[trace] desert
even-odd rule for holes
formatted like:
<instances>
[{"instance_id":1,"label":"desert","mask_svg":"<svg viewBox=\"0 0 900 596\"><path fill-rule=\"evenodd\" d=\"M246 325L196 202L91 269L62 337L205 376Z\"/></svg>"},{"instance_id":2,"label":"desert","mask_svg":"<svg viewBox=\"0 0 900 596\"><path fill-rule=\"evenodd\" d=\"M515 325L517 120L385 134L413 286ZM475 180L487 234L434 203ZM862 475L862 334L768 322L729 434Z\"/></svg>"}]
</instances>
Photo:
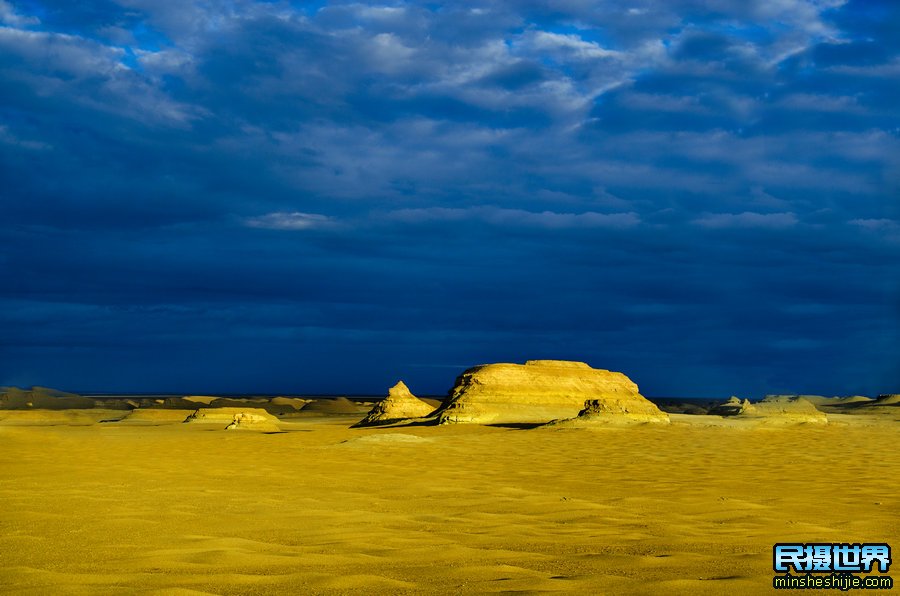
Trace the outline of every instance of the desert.
<instances>
[{"instance_id":1,"label":"desert","mask_svg":"<svg viewBox=\"0 0 900 596\"><path fill-rule=\"evenodd\" d=\"M0 0L0 596L408 594L766 595L850 577L884 589L900 572L887 561L900 543L900 0L471 0Z\"/></svg>"},{"instance_id":2,"label":"desert","mask_svg":"<svg viewBox=\"0 0 900 596\"><path fill-rule=\"evenodd\" d=\"M708 414L665 412L644 397L626 375L601 373L584 364L546 363L495 366L477 379L478 390L456 407L482 366L461 374L443 402L419 400L401 381L381 400L290 397L143 399L133 396L117 409L110 402L44 389L4 389L0 395L0 525L0 583L5 593L127 594L444 593L556 592L594 594L758 594L772 590L772 545L778 542L898 542L900 502L896 489L900 458L895 448L900 420L896 394L866 399L771 396L763 400L722 399ZM442 419L447 411L488 417L498 423ZM562 404L583 401L573 414Z\"/></svg>"}]
</instances>

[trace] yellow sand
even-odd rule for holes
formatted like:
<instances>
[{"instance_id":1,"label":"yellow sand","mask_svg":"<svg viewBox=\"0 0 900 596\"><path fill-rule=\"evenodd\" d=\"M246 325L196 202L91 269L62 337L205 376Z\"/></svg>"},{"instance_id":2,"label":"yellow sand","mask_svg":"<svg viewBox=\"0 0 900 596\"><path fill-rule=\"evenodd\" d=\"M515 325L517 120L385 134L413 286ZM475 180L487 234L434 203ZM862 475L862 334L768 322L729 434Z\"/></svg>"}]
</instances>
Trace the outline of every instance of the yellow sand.
<instances>
[{"instance_id":1,"label":"yellow sand","mask_svg":"<svg viewBox=\"0 0 900 596\"><path fill-rule=\"evenodd\" d=\"M477 593L511 591L562 591L589 594L771 594L773 542L885 541L900 549L898 422L891 416L881 420L831 415L832 424L771 428L703 425L707 418L673 415L671 425L590 430L510 429L466 425L349 430L345 418L317 418L280 423L287 432L278 434L208 432L202 425L179 424L151 427L107 423L90 426L0 426L0 592L42 594L216 593L221 594L362 593Z\"/></svg>"}]
</instances>

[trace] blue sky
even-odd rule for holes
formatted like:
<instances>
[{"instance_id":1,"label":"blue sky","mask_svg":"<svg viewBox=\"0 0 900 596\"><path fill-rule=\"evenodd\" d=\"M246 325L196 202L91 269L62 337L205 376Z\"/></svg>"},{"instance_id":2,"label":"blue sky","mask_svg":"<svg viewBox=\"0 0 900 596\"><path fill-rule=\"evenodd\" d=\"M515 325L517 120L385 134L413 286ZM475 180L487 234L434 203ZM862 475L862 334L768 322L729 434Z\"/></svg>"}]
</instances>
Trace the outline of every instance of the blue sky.
<instances>
[{"instance_id":1,"label":"blue sky","mask_svg":"<svg viewBox=\"0 0 900 596\"><path fill-rule=\"evenodd\" d=\"M0 1L0 385L48 385L77 390L149 391L382 393L400 377L420 394L443 394L463 369L479 363L544 358L575 359L629 374L647 395L758 396L769 392L872 393L900 391L900 6L895 2L824 0L692 0L348 3L160 0Z\"/></svg>"}]
</instances>

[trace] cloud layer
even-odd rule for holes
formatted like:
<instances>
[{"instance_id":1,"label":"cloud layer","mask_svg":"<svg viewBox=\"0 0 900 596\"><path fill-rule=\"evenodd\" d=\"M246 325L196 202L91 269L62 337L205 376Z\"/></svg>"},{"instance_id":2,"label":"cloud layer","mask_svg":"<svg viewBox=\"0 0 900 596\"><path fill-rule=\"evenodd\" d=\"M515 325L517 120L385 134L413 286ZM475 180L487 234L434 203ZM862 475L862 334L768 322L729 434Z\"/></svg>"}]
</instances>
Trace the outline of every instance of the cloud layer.
<instances>
[{"instance_id":1,"label":"cloud layer","mask_svg":"<svg viewBox=\"0 0 900 596\"><path fill-rule=\"evenodd\" d=\"M441 393L453 382L447 367L538 357L574 358L630 374L648 394L752 395L770 391L873 392L898 390L900 197L900 12L895 3L810 0L748 3L735 0L610 2L423 3L90 0L82 3L0 0L0 271L6 281L0 297L0 384L51 384L74 389L379 392L402 376L419 393Z\"/></svg>"}]
</instances>

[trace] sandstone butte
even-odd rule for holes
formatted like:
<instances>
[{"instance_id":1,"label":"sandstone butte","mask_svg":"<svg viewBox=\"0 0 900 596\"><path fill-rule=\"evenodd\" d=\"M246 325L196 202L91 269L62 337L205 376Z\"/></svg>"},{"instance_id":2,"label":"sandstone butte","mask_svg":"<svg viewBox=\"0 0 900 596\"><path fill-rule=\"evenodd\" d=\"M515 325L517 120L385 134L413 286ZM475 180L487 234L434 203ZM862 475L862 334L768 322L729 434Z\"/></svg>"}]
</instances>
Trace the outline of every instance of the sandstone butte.
<instances>
[{"instance_id":1,"label":"sandstone butte","mask_svg":"<svg viewBox=\"0 0 900 596\"><path fill-rule=\"evenodd\" d=\"M419 399L413 395L403 381L399 381L396 385L390 388L387 398L377 403L364 419L352 426L359 427L389 424L408 419L420 418L430 415L435 411L435 407Z\"/></svg>"},{"instance_id":2,"label":"sandstone butte","mask_svg":"<svg viewBox=\"0 0 900 596\"><path fill-rule=\"evenodd\" d=\"M590 401L590 415L625 418L629 416L666 417L655 405L640 394L637 385L622 373L593 368L582 362L547 360L530 360L523 365L505 363L484 365L471 368L458 377L447 401L434 414L440 424L459 423L494 424L545 423L555 420L574 418L586 409L586 402Z\"/></svg>"}]
</instances>

